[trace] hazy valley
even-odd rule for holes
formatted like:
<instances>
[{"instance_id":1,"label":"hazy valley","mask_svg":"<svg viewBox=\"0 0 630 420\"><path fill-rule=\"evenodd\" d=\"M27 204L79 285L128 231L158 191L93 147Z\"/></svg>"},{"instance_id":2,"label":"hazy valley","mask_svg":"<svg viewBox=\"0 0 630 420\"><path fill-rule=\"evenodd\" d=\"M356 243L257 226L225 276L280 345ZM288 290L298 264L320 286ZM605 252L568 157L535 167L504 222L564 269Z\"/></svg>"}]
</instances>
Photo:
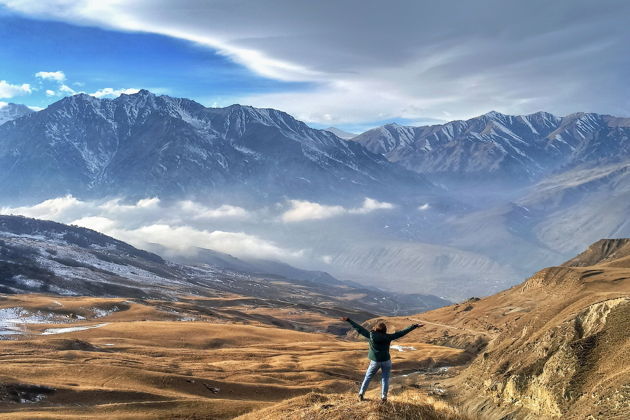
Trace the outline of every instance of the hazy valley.
<instances>
[{"instance_id":1,"label":"hazy valley","mask_svg":"<svg viewBox=\"0 0 630 420\"><path fill-rule=\"evenodd\" d=\"M207 108L191 100L155 95L145 90L115 99L99 99L82 94L65 98L44 110L13 118L0 126L0 161L7 170L0 175L0 190L4 214L19 214L89 227L169 257L193 262L200 248L226 253L242 259L272 259L394 292L432 294L452 301L498 292L543 267L560 263L600 238L630 236L627 214L629 145L627 119L594 114L576 114L561 118L544 112L516 117L493 112L469 120L425 127L383 126L344 141L330 131L313 129L280 111L235 105L225 108ZM606 208L607 218L598 217Z\"/></svg>"},{"instance_id":2,"label":"hazy valley","mask_svg":"<svg viewBox=\"0 0 630 420\"><path fill-rule=\"evenodd\" d=\"M624 362L630 350L627 325L630 302L630 240L602 240L562 266L544 269L518 286L484 299L477 298L426 312L398 317L379 317L361 308L365 306L353 293L339 299L323 296L290 280L266 276L253 279L231 273L214 274L215 287L191 277L178 279L183 283L160 285L154 278L152 287L118 289L114 286L126 280L128 287L140 280L128 274L115 279L101 276L106 269L95 265L70 266L64 277L74 270L73 284L90 283L96 295L130 294L126 297L68 296L68 289L49 290L45 293L16 294L15 284L7 284L0 301L0 332L3 362L0 413L8 418L217 418L321 419L396 418L462 419L483 418L591 418L622 419L630 411L630 372ZM383 319L395 329L417 321L426 325L391 347L395 368L388 405L377 404L376 388L368 393L368 402L360 403L353 397L364 367L365 344L337 318L341 313L371 325ZM75 234L72 241L90 234L109 242L108 257L137 275L149 254L84 229L67 228ZM49 241L49 246L103 252L103 243L67 243L70 237ZM37 281L32 269L46 262L33 260L12 269L25 273L12 277L24 286L26 275ZM3 271L15 261L25 263L9 255L6 237L3 241ZM16 217L21 226L33 227L33 221ZM91 278L77 278L85 269L94 274ZM13 238L33 238L33 234L14 234ZM238 282L239 294L229 287ZM172 270L182 270L182 266L170 264ZM51 250L38 249L41 257Z\"/></svg>"},{"instance_id":3,"label":"hazy valley","mask_svg":"<svg viewBox=\"0 0 630 420\"><path fill-rule=\"evenodd\" d=\"M3 369L0 379L0 417L25 418L396 419L526 419L535 418L624 419L630 411L627 320L630 297L630 244L624 237L630 236L629 211L630 124L627 119L595 114L509 116L493 112L465 121L418 127L387 125L355 136L336 129L317 130L281 111L237 105L208 109L195 101L142 91L105 100L84 94L69 96L36 113L13 104L0 108L0 339ZM363 406L353 397L364 370L365 344L339 318L345 316L370 326L383 319L396 330L417 321L425 325L391 348L395 366L390 402L382 406L373 388Z\"/></svg>"}]
</instances>

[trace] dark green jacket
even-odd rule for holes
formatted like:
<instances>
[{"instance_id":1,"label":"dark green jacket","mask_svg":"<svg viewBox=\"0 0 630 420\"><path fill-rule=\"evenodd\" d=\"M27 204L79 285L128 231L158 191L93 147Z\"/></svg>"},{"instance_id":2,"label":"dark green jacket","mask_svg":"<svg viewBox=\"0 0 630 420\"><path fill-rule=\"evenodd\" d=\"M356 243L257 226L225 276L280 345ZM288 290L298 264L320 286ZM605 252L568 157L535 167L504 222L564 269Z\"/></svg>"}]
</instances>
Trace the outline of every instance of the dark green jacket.
<instances>
[{"instance_id":1,"label":"dark green jacket","mask_svg":"<svg viewBox=\"0 0 630 420\"><path fill-rule=\"evenodd\" d=\"M385 334L368 330L350 319L347 320L359 334L367 338L369 343L369 347L368 358L373 361L380 362L387 361L391 359L389 352L391 341L395 340L404 336L416 328L414 325L408 327L402 330L392 334Z\"/></svg>"}]
</instances>

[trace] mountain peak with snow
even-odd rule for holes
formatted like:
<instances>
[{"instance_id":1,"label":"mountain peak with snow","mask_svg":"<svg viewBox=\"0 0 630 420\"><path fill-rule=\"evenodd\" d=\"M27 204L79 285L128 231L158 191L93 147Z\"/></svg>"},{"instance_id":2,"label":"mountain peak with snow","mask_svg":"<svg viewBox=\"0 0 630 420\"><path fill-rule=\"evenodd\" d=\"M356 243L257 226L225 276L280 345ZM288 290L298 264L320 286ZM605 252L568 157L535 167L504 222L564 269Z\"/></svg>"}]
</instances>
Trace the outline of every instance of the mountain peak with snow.
<instances>
[{"instance_id":1,"label":"mountain peak with snow","mask_svg":"<svg viewBox=\"0 0 630 420\"><path fill-rule=\"evenodd\" d=\"M482 115L490 118L494 118L503 117L507 115L494 110L492 110Z\"/></svg>"},{"instance_id":2,"label":"mountain peak with snow","mask_svg":"<svg viewBox=\"0 0 630 420\"><path fill-rule=\"evenodd\" d=\"M21 117L35 112L27 106L22 104L8 103L0 103L0 126L6 122L14 120Z\"/></svg>"},{"instance_id":3,"label":"mountain peak with snow","mask_svg":"<svg viewBox=\"0 0 630 420\"><path fill-rule=\"evenodd\" d=\"M560 117L542 111L526 115L510 116L494 110L480 116L463 121L453 121L445 124L419 127L386 125L366 132L353 139L375 153L381 153L391 161L428 176L438 182L476 182L482 180L492 180L500 183L515 184L529 183L560 168L597 161L612 162L630 154L630 121L626 119L590 113L578 113Z\"/></svg>"},{"instance_id":4,"label":"mountain peak with snow","mask_svg":"<svg viewBox=\"0 0 630 420\"><path fill-rule=\"evenodd\" d=\"M192 100L154 94L145 89L135 93L108 99L81 94L62 99L24 121L20 119L9 125L0 126L0 164L8 170L0 174L0 195L37 198L71 193L77 196L133 196L187 197L221 193L235 196L267 199L290 196L298 198L313 199L340 192L347 197L388 195L392 183L417 191L434 188L425 178L391 163L357 143L343 140L328 131L312 129L283 111L234 104L225 108L208 108Z\"/></svg>"}]
</instances>

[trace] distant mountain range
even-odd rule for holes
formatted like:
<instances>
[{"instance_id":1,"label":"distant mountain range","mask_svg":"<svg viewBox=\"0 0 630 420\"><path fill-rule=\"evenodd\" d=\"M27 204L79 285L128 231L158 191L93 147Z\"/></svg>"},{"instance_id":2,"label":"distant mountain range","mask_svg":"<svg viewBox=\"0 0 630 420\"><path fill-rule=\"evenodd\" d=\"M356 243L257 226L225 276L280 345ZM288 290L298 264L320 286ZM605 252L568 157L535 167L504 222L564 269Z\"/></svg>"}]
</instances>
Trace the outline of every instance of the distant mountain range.
<instances>
[{"instance_id":1,"label":"distant mountain range","mask_svg":"<svg viewBox=\"0 0 630 420\"><path fill-rule=\"evenodd\" d=\"M402 292L432 294L454 299L497 292L545 266L557 264L600 237L630 236L630 119L590 113L579 113L561 117L543 112L515 117L493 111L472 119L412 128L389 123L345 141L337 129L316 130L280 111L235 105L224 108L207 108L191 100L159 96L145 90L113 99L99 99L83 94L63 99L38 112L12 106L0 128L0 204L32 203L67 194L89 199L109 197L179 199L183 198L241 205L248 209L268 208L295 198L354 209L366 196L395 204L389 211L292 227L248 225L258 235L295 249L309 248L329 262L311 260L310 269L330 272L334 277ZM231 259L207 253L197 262L219 258L227 263Z\"/></svg>"},{"instance_id":2,"label":"distant mountain range","mask_svg":"<svg viewBox=\"0 0 630 420\"><path fill-rule=\"evenodd\" d=\"M390 124L368 131L352 139L375 153L382 154L392 162L397 162L407 168L429 176L434 180L448 183L490 181L506 184L528 184L554 172L580 166L618 162L630 156L630 118L621 118L591 113L576 113L562 118L543 112L518 116L505 115L494 111L478 117L463 121L454 121L440 125L413 127Z\"/></svg>"},{"instance_id":3,"label":"distant mountain range","mask_svg":"<svg viewBox=\"0 0 630 420\"><path fill-rule=\"evenodd\" d=\"M348 132L335 127L329 127L324 130L330 132L343 139L348 140L353 138L357 136L357 134Z\"/></svg>"},{"instance_id":4,"label":"distant mountain range","mask_svg":"<svg viewBox=\"0 0 630 420\"><path fill-rule=\"evenodd\" d=\"M262 199L273 197L312 198L330 196L391 196L392 186L409 191L425 191L432 186L424 177L393 164L357 143L345 141L328 131L313 129L282 111L234 105L224 108L207 108L191 100L154 95L145 89L135 94L121 96L115 99L100 99L84 94L64 98L45 109L8 122L0 126L0 174L0 197L23 198L42 198L70 193L79 196L125 195L131 197L159 196L164 197L203 196L209 192Z\"/></svg>"}]
</instances>

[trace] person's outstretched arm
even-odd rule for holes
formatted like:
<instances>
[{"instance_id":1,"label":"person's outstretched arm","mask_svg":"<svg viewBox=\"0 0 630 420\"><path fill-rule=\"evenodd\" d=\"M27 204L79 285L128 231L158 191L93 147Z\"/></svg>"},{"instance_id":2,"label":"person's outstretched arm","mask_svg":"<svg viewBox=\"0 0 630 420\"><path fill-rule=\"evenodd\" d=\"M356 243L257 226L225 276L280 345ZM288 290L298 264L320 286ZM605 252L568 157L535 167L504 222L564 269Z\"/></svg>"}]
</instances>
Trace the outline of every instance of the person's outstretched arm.
<instances>
[{"instance_id":1,"label":"person's outstretched arm","mask_svg":"<svg viewBox=\"0 0 630 420\"><path fill-rule=\"evenodd\" d=\"M392 334L389 334L389 338L392 340L395 340L404 336L409 333L415 329L420 327L424 325L422 324L414 324L404 329Z\"/></svg>"},{"instance_id":2,"label":"person's outstretched arm","mask_svg":"<svg viewBox=\"0 0 630 420\"><path fill-rule=\"evenodd\" d=\"M361 335L367 338L369 338L370 335L369 331L359 324L355 322L347 317L342 317L341 320L349 322L356 331Z\"/></svg>"}]
</instances>

